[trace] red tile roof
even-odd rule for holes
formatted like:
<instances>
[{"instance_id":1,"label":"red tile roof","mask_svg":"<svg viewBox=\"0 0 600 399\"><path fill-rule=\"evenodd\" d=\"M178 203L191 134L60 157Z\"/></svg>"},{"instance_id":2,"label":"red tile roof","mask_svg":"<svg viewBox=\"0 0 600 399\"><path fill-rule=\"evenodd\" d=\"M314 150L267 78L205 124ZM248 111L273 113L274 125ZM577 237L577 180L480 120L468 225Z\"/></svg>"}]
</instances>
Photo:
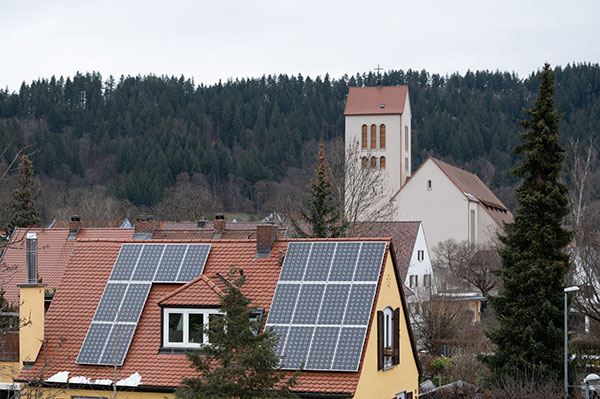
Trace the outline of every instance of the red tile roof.
<instances>
[{"instance_id":1,"label":"red tile roof","mask_svg":"<svg viewBox=\"0 0 600 399\"><path fill-rule=\"evenodd\" d=\"M464 195L468 197L469 194L476 198L484 207L487 212L498 225L502 227L504 223L510 223L514 220L512 214L487 186L480 180L478 176L474 174L442 161L431 157L430 159L440 168Z\"/></svg>"},{"instance_id":2,"label":"red tile roof","mask_svg":"<svg viewBox=\"0 0 600 399\"><path fill-rule=\"evenodd\" d=\"M201 240L212 239L214 235L214 221L208 221L200 228L198 228L198 222L165 222L157 223L158 227L154 232L152 238L155 239L191 240ZM256 239L256 234L257 226L262 223L256 222L234 222L227 221L225 229L219 238L237 240ZM285 238L286 230L283 226L278 229L278 238Z\"/></svg>"},{"instance_id":3,"label":"red tile roof","mask_svg":"<svg viewBox=\"0 0 600 399\"><path fill-rule=\"evenodd\" d=\"M35 232L38 236L38 275L48 290L52 291L59 286L75 243L74 239L69 241L69 230L61 228L42 229L38 228L25 229L17 228L11 237L10 243L0 261L2 271L0 279L0 288L5 289L5 299L18 306L19 300L19 291L17 284L26 283L26 243L24 237L27 232ZM134 233L133 229L107 228L81 228L75 239L98 240L114 239L119 240L132 240Z\"/></svg>"},{"instance_id":4,"label":"red tile roof","mask_svg":"<svg viewBox=\"0 0 600 399\"><path fill-rule=\"evenodd\" d=\"M408 88L407 86L387 86L383 87L350 87L348 95L344 115L365 115L388 114L402 114L404 111ZM383 103L384 107L380 108Z\"/></svg>"},{"instance_id":5,"label":"red tile roof","mask_svg":"<svg viewBox=\"0 0 600 399\"><path fill-rule=\"evenodd\" d=\"M123 366L117 369L119 380L137 372L142 376L141 386L165 387L178 387L183 377L193 377L195 373L185 355L159 353L161 342L161 311L159 304L176 303L187 304L197 294L195 305L200 297L213 301L220 288L214 277L217 273L226 276L232 267L242 268L246 277L242 292L252 300L252 305L269 310L280 272L280 256L285 254L289 240L276 240L269 258L256 258L256 241L238 241L210 240L211 248L204 271L204 275L183 286L176 284L153 284ZM39 373L46 379L61 371L70 371L69 377L84 376L92 380L113 378L112 367L74 364L123 241L92 241L76 240L75 244L62 282L46 315L45 336L47 340L32 370L23 370L18 378L27 379ZM300 376L296 390L302 392L346 393L353 395L361 370L355 373L325 372L307 371ZM41 360L51 355L55 358L50 364L43 365Z\"/></svg>"},{"instance_id":6,"label":"red tile roof","mask_svg":"<svg viewBox=\"0 0 600 399\"><path fill-rule=\"evenodd\" d=\"M0 276L0 286L5 292L5 299L17 306L19 305L19 291L17 284L27 283L26 270L26 243L25 236L27 232L37 233L38 241L38 276L50 291L59 286L71 252L75 241L68 241L69 229L45 229L33 228L29 229L17 228L12 235L9 243L0 261L1 272Z\"/></svg>"}]
</instances>

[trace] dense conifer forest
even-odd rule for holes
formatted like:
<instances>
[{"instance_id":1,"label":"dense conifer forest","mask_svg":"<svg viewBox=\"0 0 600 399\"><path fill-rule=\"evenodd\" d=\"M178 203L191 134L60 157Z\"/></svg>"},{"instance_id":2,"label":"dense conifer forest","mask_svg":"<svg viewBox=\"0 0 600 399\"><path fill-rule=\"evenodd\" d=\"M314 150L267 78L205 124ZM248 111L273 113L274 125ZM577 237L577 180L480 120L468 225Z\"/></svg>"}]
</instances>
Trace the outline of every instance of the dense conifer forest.
<instances>
[{"instance_id":1,"label":"dense conifer forest","mask_svg":"<svg viewBox=\"0 0 600 399\"><path fill-rule=\"evenodd\" d=\"M43 79L23 84L18 92L0 91L0 149L7 149L1 162L7 165L19 148L26 147L42 185L43 217L47 220L57 217L56 210L73 201L75 190L101 191L103 196L120 198L140 209L159 210L178 196L200 196L208 208L254 213L264 213L273 210L287 198L304 192L313 172L319 139L330 144L343 137L345 97L350 86L376 86L377 77L372 73L336 78L279 75L229 81L209 86L199 85L184 77L151 76L105 77L96 72L64 78ZM385 73L381 78L383 85L409 85L413 117L413 170L429 155L434 155L478 174L512 208L515 204L512 192L516 179L508 173L517 160L511 149L519 142L517 121L534 100L538 82L534 77L520 78L511 73L482 71L442 76L425 71L398 70ZM596 64L575 64L556 69L558 111L565 114L560 123L561 142L567 145L569 137L585 141L600 136L600 66ZM6 179L0 194L5 199L11 186ZM185 214L174 217L190 218L198 215Z\"/></svg>"}]
</instances>

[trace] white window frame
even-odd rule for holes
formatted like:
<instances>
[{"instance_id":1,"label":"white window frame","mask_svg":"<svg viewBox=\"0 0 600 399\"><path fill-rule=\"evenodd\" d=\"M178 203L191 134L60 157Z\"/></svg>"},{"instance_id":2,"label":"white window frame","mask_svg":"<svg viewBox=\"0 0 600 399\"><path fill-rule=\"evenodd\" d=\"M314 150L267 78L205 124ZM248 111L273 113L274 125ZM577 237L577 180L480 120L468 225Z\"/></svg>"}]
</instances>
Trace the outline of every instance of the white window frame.
<instances>
[{"instance_id":1,"label":"white window frame","mask_svg":"<svg viewBox=\"0 0 600 399\"><path fill-rule=\"evenodd\" d=\"M210 315L221 315L225 314L218 309L212 308L163 308L163 347L168 348L198 348L205 344L209 343L207 333L203 334L203 343L197 343L189 342L189 314L203 314L203 324L206 329L208 326ZM169 342L169 320L170 314L183 314L183 342Z\"/></svg>"},{"instance_id":2,"label":"white window frame","mask_svg":"<svg viewBox=\"0 0 600 399\"><path fill-rule=\"evenodd\" d=\"M393 329L393 309L388 306L383 310L384 328L384 348L393 348L394 344ZM388 369L393 367L393 356L384 356L384 369Z\"/></svg>"}]
</instances>

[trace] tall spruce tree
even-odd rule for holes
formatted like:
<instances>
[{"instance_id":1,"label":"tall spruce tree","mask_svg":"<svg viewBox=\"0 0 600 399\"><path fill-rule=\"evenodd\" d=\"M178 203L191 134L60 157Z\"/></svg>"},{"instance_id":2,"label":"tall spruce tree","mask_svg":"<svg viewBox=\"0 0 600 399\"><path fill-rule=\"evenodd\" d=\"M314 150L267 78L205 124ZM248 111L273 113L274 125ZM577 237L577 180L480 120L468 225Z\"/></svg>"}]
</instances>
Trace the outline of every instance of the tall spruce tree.
<instances>
[{"instance_id":1,"label":"tall spruce tree","mask_svg":"<svg viewBox=\"0 0 600 399\"><path fill-rule=\"evenodd\" d=\"M274 351L278 341L277 335L271 330L259 332L263 321L252 317L256 308L249 306L250 302L240 291L244 281L243 273L239 272L239 277L235 279L236 269L232 268L228 278L226 294L221 297L221 310L224 314L209 320L210 328L203 330L208 336L210 344L203 346L197 351L186 354L199 374L194 378L186 378L176 392L176 397L183 399L245 399L268 398L292 398L296 397L291 391L296 382L297 373L291 375L280 369L279 358Z\"/></svg>"},{"instance_id":2,"label":"tall spruce tree","mask_svg":"<svg viewBox=\"0 0 600 399\"><path fill-rule=\"evenodd\" d=\"M11 218L7 228L7 232L11 233L15 227L21 227L28 228L38 225L41 221L38 210L35 205L40 193L39 185L34 179L34 174L33 163L26 154L22 154L18 168L19 172L15 177L18 186L11 194L9 207Z\"/></svg>"},{"instance_id":3,"label":"tall spruce tree","mask_svg":"<svg viewBox=\"0 0 600 399\"><path fill-rule=\"evenodd\" d=\"M301 214L303 221L309 225L307 229L303 229L294 221L292 222L297 236L303 237L319 238L338 237L342 236L345 232L347 225L343 218L340 205L336 199L331 175L331 171L326 158L323 142L321 140L319 150L318 161L314 178L310 186L310 196L307 201L306 207Z\"/></svg>"},{"instance_id":4,"label":"tall spruce tree","mask_svg":"<svg viewBox=\"0 0 600 399\"><path fill-rule=\"evenodd\" d=\"M563 162L565 149L559 144L559 116L554 98L554 75L548 63L538 75L540 84L537 98L532 108L524 111L531 118L518 122L524 130L520 135L525 141L514 149L515 153L525 155L523 159L512 173L522 180L515 193L519 206L513 223L505 225L505 234L499 237L504 245L499 251L503 263L499 273L503 283L503 289L500 295L491 299L500 325L489 334L495 346L495 353L486 359L493 377L560 379L562 368L563 287L569 267L569 258L563 249L569 244L572 234L563 228L563 221L568 212L567 187L558 181Z\"/></svg>"}]
</instances>

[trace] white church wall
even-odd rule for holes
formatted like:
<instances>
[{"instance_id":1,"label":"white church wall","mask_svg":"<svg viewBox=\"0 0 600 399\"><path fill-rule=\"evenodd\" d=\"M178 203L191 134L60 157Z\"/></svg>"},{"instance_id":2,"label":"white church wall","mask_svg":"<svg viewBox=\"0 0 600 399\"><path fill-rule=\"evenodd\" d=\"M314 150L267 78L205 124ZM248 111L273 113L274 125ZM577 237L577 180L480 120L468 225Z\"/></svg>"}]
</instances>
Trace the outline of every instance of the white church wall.
<instances>
[{"instance_id":1,"label":"white church wall","mask_svg":"<svg viewBox=\"0 0 600 399\"><path fill-rule=\"evenodd\" d=\"M401 125L401 119L400 115L351 115L345 117L345 140L346 152L348 153L353 149L358 149L359 156L356 162L361 162L360 158L364 156L368 157L367 167L371 168L370 157L377 157L377 169L379 170L379 162L381 157L385 156L386 164L385 170L381 170L385 175L383 187L375 187L374 189L384 193L384 198L389 198L400 189L402 160L398 156L401 150L401 137L400 133ZM372 123L376 125L377 144L375 149L370 149L370 136ZM385 124L386 128L386 144L385 149L381 149L380 136L380 128L381 124ZM367 137L367 150L362 150L362 125L367 125L368 134ZM384 204L377 204L376 207L382 207Z\"/></svg>"},{"instance_id":2,"label":"white church wall","mask_svg":"<svg viewBox=\"0 0 600 399\"><path fill-rule=\"evenodd\" d=\"M458 241L468 240L469 206L467 199L431 159L428 159L415 173L395 198L396 220L402 221L421 220L427 238L427 242L431 251L442 241L452 238ZM431 180L431 189L427 184Z\"/></svg>"}]
</instances>

